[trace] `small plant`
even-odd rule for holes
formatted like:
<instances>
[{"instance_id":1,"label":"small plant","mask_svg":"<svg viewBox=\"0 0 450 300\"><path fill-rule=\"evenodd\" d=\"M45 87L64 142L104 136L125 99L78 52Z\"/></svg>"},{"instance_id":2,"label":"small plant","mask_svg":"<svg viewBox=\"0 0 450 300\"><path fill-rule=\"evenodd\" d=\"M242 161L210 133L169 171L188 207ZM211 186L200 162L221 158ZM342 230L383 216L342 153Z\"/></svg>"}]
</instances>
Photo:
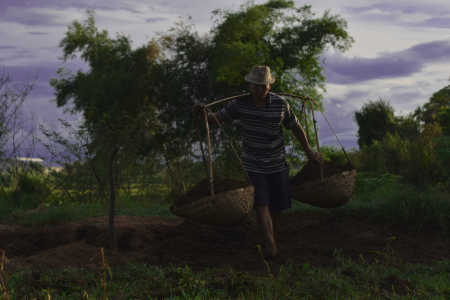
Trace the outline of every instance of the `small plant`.
<instances>
[{"instance_id":1,"label":"small plant","mask_svg":"<svg viewBox=\"0 0 450 300\"><path fill-rule=\"evenodd\" d=\"M4 265L9 262L5 256L5 252L4 250L0 250L2 252L2 256L0 270L0 276L1 288L2 298L10 300L10 295L8 294L7 289L5 284L5 280L7 282L9 277L7 273L4 272Z\"/></svg>"},{"instance_id":2,"label":"small plant","mask_svg":"<svg viewBox=\"0 0 450 300\"><path fill-rule=\"evenodd\" d=\"M112 274L111 268L110 268L105 259L104 253L104 249L102 246L101 248L102 262L102 266L101 268L103 272L103 277L101 283L104 293L103 299L108 299L106 289L107 291L107 272L109 273L111 280L113 279Z\"/></svg>"}]
</instances>

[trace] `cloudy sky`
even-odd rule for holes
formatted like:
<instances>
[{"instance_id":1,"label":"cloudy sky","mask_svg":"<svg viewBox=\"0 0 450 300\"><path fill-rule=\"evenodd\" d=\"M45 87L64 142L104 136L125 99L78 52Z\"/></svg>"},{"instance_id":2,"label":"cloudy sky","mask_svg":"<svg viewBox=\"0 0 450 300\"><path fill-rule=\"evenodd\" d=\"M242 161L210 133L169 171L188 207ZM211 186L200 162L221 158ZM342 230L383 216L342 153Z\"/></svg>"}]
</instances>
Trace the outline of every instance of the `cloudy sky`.
<instances>
[{"instance_id":1,"label":"cloudy sky","mask_svg":"<svg viewBox=\"0 0 450 300\"><path fill-rule=\"evenodd\" d=\"M356 147L356 125L352 120L352 113L366 102L381 97L389 100L396 110L397 114L410 112L427 101L432 94L449 84L450 70L450 7L446 0L415 1L397 0L393 1L357 0L318 0L307 2L296 0L296 6L309 4L318 17L328 8L333 14L339 14L348 21L348 32L356 40L351 50L343 54L329 50L325 55L327 62L327 92L324 96L326 115L346 147ZM56 122L58 117L74 122L79 116L64 115L50 100L54 98L52 89L48 83L51 77L55 77L62 53L57 45L73 20L83 21L87 18L86 9L95 9L97 28L108 30L111 36L119 33L130 36L136 48L155 36L155 32L169 30L180 17L185 21L190 15L199 32L207 31L212 25L210 12L218 8L238 8L245 1L231 0L130 0L125 1L109 0L0 0L0 68L9 72L19 84L38 74L38 85L29 98L29 104L41 124ZM323 122L320 136L323 144L337 143L331 132ZM77 61L67 65L74 70L84 66ZM37 147L39 154L44 155L42 147ZM256 0L256 4L267 2Z\"/></svg>"}]
</instances>

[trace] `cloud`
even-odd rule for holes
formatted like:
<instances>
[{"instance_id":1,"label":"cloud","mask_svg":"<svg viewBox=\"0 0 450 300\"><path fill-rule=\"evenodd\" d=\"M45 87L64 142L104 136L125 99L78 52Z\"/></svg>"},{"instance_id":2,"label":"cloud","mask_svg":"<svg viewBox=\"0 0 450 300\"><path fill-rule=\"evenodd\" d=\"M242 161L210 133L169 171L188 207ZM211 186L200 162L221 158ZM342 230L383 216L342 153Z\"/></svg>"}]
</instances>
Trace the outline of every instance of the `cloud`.
<instances>
[{"instance_id":1,"label":"cloud","mask_svg":"<svg viewBox=\"0 0 450 300\"><path fill-rule=\"evenodd\" d=\"M3 22L7 21L13 23L17 23L35 27L38 26L66 26L71 20L80 18L82 14L76 10L72 9L68 9L64 11L57 10L52 8L44 8L36 7L26 8L12 7L8 7L0 16Z\"/></svg>"},{"instance_id":2,"label":"cloud","mask_svg":"<svg viewBox=\"0 0 450 300\"><path fill-rule=\"evenodd\" d=\"M25 34L36 35L46 35L50 33L45 32L35 31L31 31L33 32L28 32Z\"/></svg>"},{"instance_id":3,"label":"cloud","mask_svg":"<svg viewBox=\"0 0 450 300\"><path fill-rule=\"evenodd\" d=\"M5 45L0 45L0 49L13 49L18 47Z\"/></svg>"},{"instance_id":4,"label":"cloud","mask_svg":"<svg viewBox=\"0 0 450 300\"><path fill-rule=\"evenodd\" d=\"M359 14L369 12L375 13L378 12L386 12L384 13L399 12L405 14L415 14L419 13L433 15L441 15L450 14L450 8L446 5L436 4L432 4L423 2L420 4L413 4L408 1L403 3L381 2L367 6L348 6L344 7L344 12L351 14Z\"/></svg>"},{"instance_id":5,"label":"cloud","mask_svg":"<svg viewBox=\"0 0 450 300\"><path fill-rule=\"evenodd\" d=\"M325 57L328 63L325 67L327 71L327 81L331 83L344 84L354 83L377 79L387 79L392 78L405 77L422 71L428 63L432 63L447 62L450 58L450 40L440 40L419 44L402 51L393 52L391 53L387 52L381 53L377 58L347 57L338 52L331 55L326 53Z\"/></svg>"},{"instance_id":6,"label":"cloud","mask_svg":"<svg viewBox=\"0 0 450 300\"><path fill-rule=\"evenodd\" d=\"M440 3L428 3L411 4L409 1L401 3L382 2L366 6L345 6L343 10L349 15L349 18L365 22L370 21L381 23L389 22L390 26L395 25L405 27L420 27L443 28L450 28L450 18L449 20L450 11L449 7Z\"/></svg>"},{"instance_id":7,"label":"cloud","mask_svg":"<svg viewBox=\"0 0 450 300\"><path fill-rule=\"evenodd\" d=\"M446 17L448 18L442 17L444 18L433 18L427 19L423 21L416 25L418 27L422 27L441 28L450 28L450 18Z\"/></svg>"},{"instance_id":8,"label":"cloud","mask_svg":"<svg viewBox=\"0 0 450 300\"><path fill-rule=\"evenodd\" d=\"M168 20L167 18L148 18L144 19L146 23L155 23Z\"/></svg>"}]
</instances>

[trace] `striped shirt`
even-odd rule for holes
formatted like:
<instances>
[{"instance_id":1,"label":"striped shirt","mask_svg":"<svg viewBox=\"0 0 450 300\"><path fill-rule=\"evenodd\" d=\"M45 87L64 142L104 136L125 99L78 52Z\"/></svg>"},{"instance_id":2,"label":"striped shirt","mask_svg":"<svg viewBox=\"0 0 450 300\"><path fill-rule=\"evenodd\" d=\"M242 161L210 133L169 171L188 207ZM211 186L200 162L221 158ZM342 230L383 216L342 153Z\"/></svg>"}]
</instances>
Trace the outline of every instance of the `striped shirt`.
<instances>
[{"instance_id":1,"label":"striped shirt","mask_svg":"<svg viewBox=\"0 0 450 300\"><path fill-rule=\"evenodd\" d=\"M242 127L243 147L242 162L246 170L261 173L272 173L280 171L285 168L285 147L282 126L288 129L294 129L299 123L291 108L285 99L270 92L266 98L266 106L262 109L257 106L251 95L245 97L232 100L228 105L219 112L224 119L229 121L240 120Z\"/></svg>"}]
</instances>

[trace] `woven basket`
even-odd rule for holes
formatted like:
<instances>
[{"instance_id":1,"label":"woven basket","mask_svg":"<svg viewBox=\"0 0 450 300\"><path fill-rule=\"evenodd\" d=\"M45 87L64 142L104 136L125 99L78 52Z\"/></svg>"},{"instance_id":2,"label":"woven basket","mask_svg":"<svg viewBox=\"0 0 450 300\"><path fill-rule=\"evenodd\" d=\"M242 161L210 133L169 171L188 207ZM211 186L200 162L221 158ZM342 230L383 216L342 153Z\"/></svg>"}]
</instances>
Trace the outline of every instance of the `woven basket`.
<instances>
[{"instance_id":1,"label":"woven basket","mask_svg":"<svg viewBox=\"0 0 450 300\"><path fill-rule=\"evenodd\" d=\"M339 207L347 203L353 194L356 183L356 170L352 170L332 175L332 176L323 178L323 184L320 179L312 182L307 182L297 186L291 186L291 197L296 200L314 206L324 208L334 208Z\"/></svg>"},{"instance_id":2,"label":"woven basket","mask_svg":"<svg viewBox=\"0 0 450 300\"><path fill-rule=\"evenodd\" d=\"M192 203L181 205L173 204L170 209L172 213L180 217L194 220L205 224L226 227L235 226L244 222L249 216L251 214L254 202L254 186L248 186L244 188L224 192L214 195L214 202L211 198L211 196L204 197Z\"/></svg>"}]
</instances>

